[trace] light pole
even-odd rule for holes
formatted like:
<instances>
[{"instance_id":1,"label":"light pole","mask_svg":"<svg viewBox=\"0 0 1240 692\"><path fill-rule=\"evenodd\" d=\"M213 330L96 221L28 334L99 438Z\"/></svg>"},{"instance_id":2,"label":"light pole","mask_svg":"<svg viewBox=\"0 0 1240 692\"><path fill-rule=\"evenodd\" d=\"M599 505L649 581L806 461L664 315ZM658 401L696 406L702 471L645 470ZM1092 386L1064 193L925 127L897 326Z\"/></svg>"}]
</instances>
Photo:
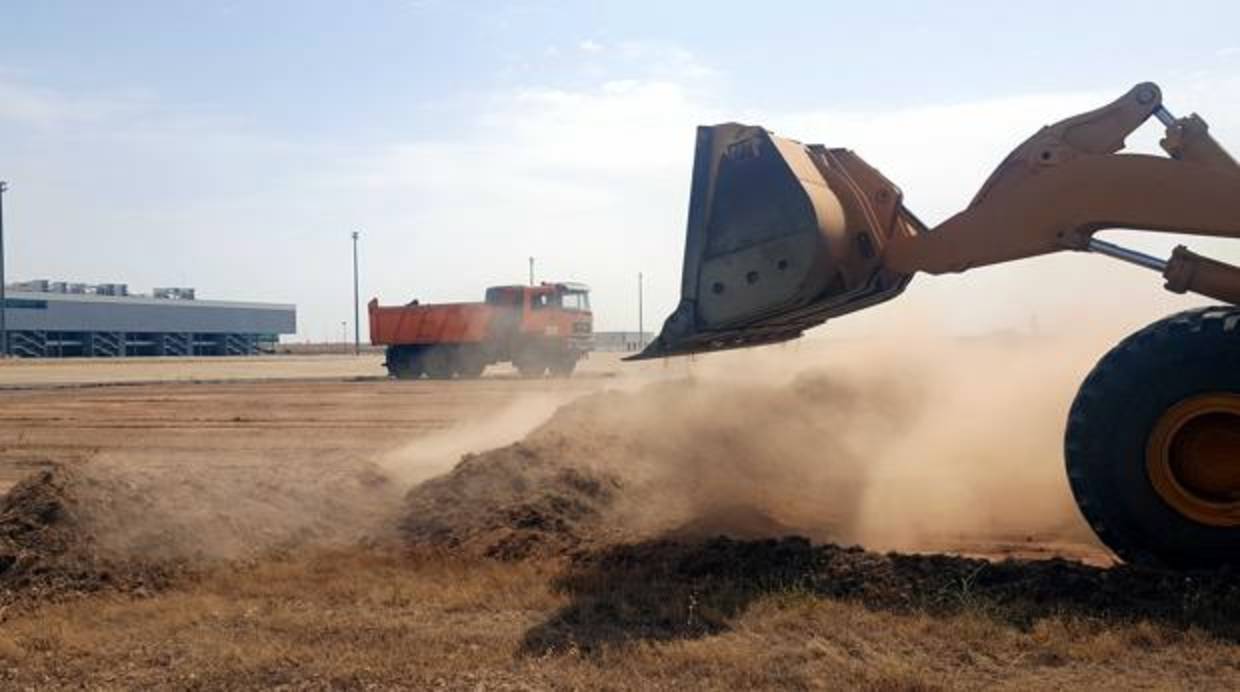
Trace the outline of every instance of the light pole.
<instances>
[{"instance_id":1,"label":"light pole","mask_svg":"<svg viewBox=\"0 0 1240 692\"><path fill-rule=\"evenodd\" d=\"M638 339L638 351L644 350L644 330L643 315L644 311L643 288L643 274L639 271L638 278L638 318L639 322Z\"/></svg>"},{"instance_id":2,"label":"light pole","mask_svg":"<svg viewBox=\"0 0 1240 692\"><path fill-rule=\"evenodd\" d=\"M532 255L528 258L529 266L529 285L532 286L534 285L534 267L535 259Z\"/></svg>"},{"instance_id":3,"label":"light pole","mask_svg":"<svg viewBox=\"0 0 1240 692\"><path fill-rule=\"evenodd\" d=\"M347 321L341 321L341 336L342 350L347 354Z\"/></svg>"},{"instance_id":4,"label":"light pole","mask_svg":"<svg viewBox=\"0 0 1240 692\"><path fill-rule=\"evenodd\" d=\"M6 316L7 312L4 246L3 221L3 197L8 188L7 182L0 180L0 358L6 357L8 353L8 340Z\"/></svg>"},{"instance_id":5,"label":"light pole","mask_svg":"<svg viewBox=\"0 0 1240 692\"><path fill-rule=\"evenodd\" d=\"M360 355L360 324L359 319L360 315L359 300L358 259L358 247L359 231L352 231L353 249L353 278L354 300L354 337L355 355Z\"/></svg>"}]
</instances>

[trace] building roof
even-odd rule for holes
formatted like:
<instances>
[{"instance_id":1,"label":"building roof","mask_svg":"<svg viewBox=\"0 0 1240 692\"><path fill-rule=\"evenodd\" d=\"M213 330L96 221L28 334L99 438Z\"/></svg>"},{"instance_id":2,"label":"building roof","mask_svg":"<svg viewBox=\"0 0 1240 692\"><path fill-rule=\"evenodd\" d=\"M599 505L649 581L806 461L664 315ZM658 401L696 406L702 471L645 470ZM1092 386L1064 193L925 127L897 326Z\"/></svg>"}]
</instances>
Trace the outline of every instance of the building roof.
<instances>
[{"instance_id":1,"label":"building roof","mask_svg":"<svg viewBox=\"0 0 1240 692\"><path fill-rule=\"evenodd\" d=\"M14 299L41 300L51 302L72 302L98 304L149 305L191 309L196 308L238 308L284 310L296 310L295 304L242 301L232 301L189 299L156 298L146 295L137 295L115 296L94 294L22 291L6 289L6 298Z\"/></svg>"}]
</instances>

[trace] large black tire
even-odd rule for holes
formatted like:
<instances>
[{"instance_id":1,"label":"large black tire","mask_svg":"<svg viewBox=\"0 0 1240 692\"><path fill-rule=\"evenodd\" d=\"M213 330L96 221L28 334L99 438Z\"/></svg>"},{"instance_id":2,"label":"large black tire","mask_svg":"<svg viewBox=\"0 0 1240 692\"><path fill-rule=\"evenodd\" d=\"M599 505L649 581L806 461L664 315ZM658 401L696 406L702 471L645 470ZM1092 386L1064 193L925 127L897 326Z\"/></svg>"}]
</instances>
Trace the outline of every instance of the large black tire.
<instances>
[{"instance_id":1,"label":"large black tire","mask_svg":"<svg viewBox=\"0 0 1240 692\"><path fill-rule=\"evenodd\" d=\"M1164 428L1179 404L1220 397L1227 402L1240 393L1240 308L1229 306L1189 310L1161 320L1128 337L1100 360L1080 388L1070 412L1065 437L1065 456L1070 485L1080 510L1100 539L1126 561L1184 569L1212 568L1240 564L1240 525L1190 518L1191 511L1172 499L1165 483L1156 484L1150 458L1157 457L1151 433ZM1233 454L1227 440L1240 440L1227 436L1240 419L1223 412L1223 434L1223 458L1240 465L1240 443ZM1240 495L1232 487L1209 499L1240 504Z\"/></svg>"},{"instance_id":2,"label":"large black tire","mask_svg":"<svg viewBox=\"0 0 1240 692\"><path fill-rule=\"evenodd\" d=\"M518 354L513 363L521 376L525 378L542 378L547 371L547 365L546 358L540 353L536 351L530 350L525 352Z\"/></svg>"},{"instance_id":3,"label":"large black tire","mask_svg":"<svg viewBox=\"0 0 1240 692\"><path fill-rule=\"evenodd\" d=\"M387 366L390 374L398 379L405 380L416 380L423 374L424 369L418 353L416 349L396 347L390 347L387 351Z\"/></svg>"},{"instance_id":4,"label":"large black tire","mask_svg":"<svg viewBox=\"0 0 1240 692\"><path fill-rule=\"evenodd\" d=\"M574 371L577 363L577 358L573 355L563 355L554 360L549 369L551 374L555 377L570 377Z\"/></svg>"},{"instance_id":5,"label":"large black tire","mask_svg":"<svg viewBox=\"0 0 1240 692\"><path fill-rule=\"evenodd\" d=\"M453 375L455 358L452 349L448 347L433 347L425 351L421 359L428 376L433 379L451 379Z\"/></svg>"},{"instance_id":6,"label":"large black tire","mask_svg":"<svg viewBox=\"0 0 1240 692\"><path fill-rule=\"evenodd\" d=\"M459 377L472 379L480 377L486 367L486 363L482 353L475 349L469 348L462 348L457 351L454 369Z\"/></svg>"}]
</instances>

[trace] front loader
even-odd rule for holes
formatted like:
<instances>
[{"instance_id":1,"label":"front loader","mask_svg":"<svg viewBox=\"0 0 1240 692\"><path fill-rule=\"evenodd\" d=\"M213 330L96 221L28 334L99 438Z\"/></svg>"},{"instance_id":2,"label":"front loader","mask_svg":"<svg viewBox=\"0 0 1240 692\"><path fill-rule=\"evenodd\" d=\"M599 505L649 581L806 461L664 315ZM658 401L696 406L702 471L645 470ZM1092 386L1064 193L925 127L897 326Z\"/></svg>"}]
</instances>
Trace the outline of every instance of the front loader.
<instances>
[{"instance_id":1,"label":"front loader","mask_svg":"<svg viewBox=\"0 0 1240 692\"><path fill-rule=\"evenodd\" d=\"M637 358L656 358L792 340L823 321L897 297L917 272L941 274L1068 250L1096 253L1161 272L1168 291L1197 293L1223 304L1170 316L1128 337L1100 360L1078 391L1066 425L1065 453L1070 485L1081 511L1099 537L1124 560L1191 569L1240 564L1240 268L1195 254L1181 245L1165 260L1094 238L1098 230L1116 228L1240 238L1240 167L1212 137L1200 116L1176 118L1165 108L1158 86L1143 82L1108 106L1044 127L1007 156L964 210L931 229L904 207L900 190L854 153L777 137L761 128L731 123L698 129L687 229L681 300L656 339ZM1167 129L1161 144L1168 157L1121 153L1128 135L1152 117Z\"/></svg>"}]
</instances>

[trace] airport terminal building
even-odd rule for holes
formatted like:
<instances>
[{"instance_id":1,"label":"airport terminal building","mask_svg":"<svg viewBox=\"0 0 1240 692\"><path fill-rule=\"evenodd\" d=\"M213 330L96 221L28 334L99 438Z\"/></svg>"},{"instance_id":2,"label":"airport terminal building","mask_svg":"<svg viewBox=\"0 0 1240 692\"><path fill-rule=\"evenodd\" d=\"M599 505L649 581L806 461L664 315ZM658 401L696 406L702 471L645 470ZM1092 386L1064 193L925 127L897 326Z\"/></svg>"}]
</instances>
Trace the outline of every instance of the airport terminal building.
<instances>
[{"instance_id":1,"label":"airport terminal building","mask_svg":"<svg viewBox=\"0 0 1240 692\"><path fill-rule=\"evenodd\" d=\"M92 284L40 281L6 285L5 311L9 355L24 357L220 356L235 356L271 352L281 335L296 332L296 310L295 305L196 299L194 288L155 288L151 295L131 295L126 284Z\"/></svg>"}]
</instances>

